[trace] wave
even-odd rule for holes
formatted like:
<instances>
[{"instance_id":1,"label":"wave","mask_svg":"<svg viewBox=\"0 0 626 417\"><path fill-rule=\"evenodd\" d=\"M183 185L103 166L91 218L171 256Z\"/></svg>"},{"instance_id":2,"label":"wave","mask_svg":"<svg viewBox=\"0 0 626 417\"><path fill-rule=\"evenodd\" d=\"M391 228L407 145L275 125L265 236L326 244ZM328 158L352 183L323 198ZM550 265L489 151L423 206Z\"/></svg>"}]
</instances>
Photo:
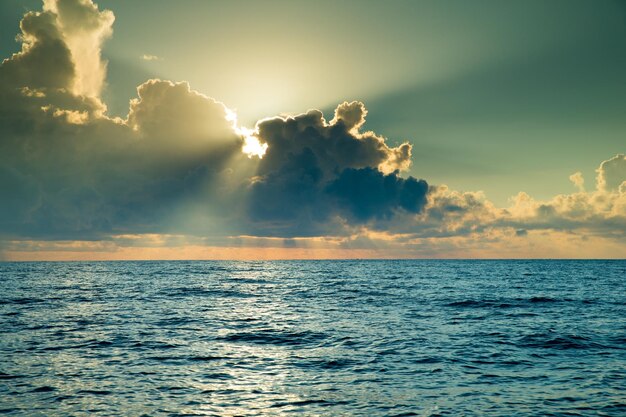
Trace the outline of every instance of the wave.
<instances>
[{"instance_id":1,"label":"wave","mask_svg":"<svg viewBox=\"0 0 626 417\"><path fill-rule=\"evenodd\" d=\"M308 345L317 344L327 339L329 336L325 333L303 330L305 331L284 331L272 329L265 329L252 332L238 332L219 337L215 340L233 343L245 343L265 345Z\"/></svg>"},{"instance_id":2,"label":"wave","mask_svg":"<svg viewBox=\"0 0 626 417\"><path fill-rule=\"evenodd\" d=\"M559 350L572 349L599 349L606 348L606 346L593 341L590 337L578 335L556 335L550 332L551 333L536 333L523 336L517 342L517 346L521 347L530 348L559 349Z\"/></svg>"},{"instance_id":3,"label":"wave","mask_svg":"<svg viewBox=\"0 0 626 417\"><path fill-rule=\"evenodd\" d=\"M545 305L563 303L573 303L592 304L594 300L586 299L556 298L545 296L533 296L526 298L509 298L487 299L466 299L449 302L443 304L447 307L468 308L510 308L531 307L541 305Z\"/></svg>"}]
</instances>

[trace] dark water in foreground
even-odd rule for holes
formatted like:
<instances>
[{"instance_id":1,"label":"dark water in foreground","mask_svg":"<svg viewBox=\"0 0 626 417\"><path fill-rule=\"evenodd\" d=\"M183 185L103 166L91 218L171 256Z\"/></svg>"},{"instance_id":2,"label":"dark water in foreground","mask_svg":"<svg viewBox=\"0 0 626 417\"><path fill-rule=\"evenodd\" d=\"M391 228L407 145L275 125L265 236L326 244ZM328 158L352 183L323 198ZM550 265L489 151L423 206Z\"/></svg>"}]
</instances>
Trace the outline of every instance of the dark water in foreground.
<instances>
[{"instance_id":1,"label":"dark water in foreground","mask_svg":"<svg viewBox=\"0 0 626 417\"><path fill-rule=\"evenodd\" d=\"M360 416L569 415L626 416L626 261L309 261L305 262L138 262L90 263L0 263L0 413L37 416L72 415Z\"/></svg>"}]
</instances>

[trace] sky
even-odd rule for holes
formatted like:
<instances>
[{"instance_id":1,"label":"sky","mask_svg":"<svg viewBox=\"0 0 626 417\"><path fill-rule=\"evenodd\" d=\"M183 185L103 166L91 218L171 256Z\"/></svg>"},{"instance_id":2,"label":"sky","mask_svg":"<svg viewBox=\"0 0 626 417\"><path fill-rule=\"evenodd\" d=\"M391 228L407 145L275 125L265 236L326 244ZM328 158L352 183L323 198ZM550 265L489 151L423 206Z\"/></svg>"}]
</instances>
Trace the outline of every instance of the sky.
<instances>
[{"instance_id":1,"label":"sky","mask_svg":"<svg viewBox=\"0 0 626 417\"><path fill-rule=\"evenodd\" d=\"M0 4L0 191L0 257L10 260L49 259L200 259L351 258L626 258L626 67L626 3L618 1L339 1L187 1L175 4L167 1L7 0Z\"/></svg>"}]
</instances>

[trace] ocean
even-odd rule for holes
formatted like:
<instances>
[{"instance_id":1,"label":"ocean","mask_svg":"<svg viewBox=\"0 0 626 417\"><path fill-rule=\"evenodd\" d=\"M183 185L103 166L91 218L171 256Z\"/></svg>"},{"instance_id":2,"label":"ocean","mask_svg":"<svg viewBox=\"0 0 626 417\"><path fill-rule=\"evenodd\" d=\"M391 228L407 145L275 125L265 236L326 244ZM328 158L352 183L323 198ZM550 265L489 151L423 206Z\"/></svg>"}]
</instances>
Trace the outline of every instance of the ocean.
<instances>
[{"instance_id":1,"label":"ocean","mask_svg":"<svg viewBox=\"0 0 626 417\"><path fill-rule=\"evenodd\" d=\"M195 262L100 262L0 263L0 413L11 416L524 416L626 416L626 261L591 261L358 260L352 261Z\"/></svg>"}]
</instances>

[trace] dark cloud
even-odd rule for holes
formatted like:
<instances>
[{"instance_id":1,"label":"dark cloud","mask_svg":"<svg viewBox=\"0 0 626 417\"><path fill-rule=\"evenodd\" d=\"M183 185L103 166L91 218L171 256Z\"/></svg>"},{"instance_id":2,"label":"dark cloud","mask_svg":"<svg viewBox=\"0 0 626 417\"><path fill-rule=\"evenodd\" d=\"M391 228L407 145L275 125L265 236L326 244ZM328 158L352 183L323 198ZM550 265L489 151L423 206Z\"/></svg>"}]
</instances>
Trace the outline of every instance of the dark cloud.
<instances>
[{"instance_id":1,"label":"dark cloud","mask_svg":"<svg viewBox=\"0 0 626 417\"><path fill-rule=\"evenodd\" d=\"M264 177L255 177L250 187L249 216L254 221L302 224L308 221L313 222L320 222L326 220L328 216L328 211L320 197L323 186L324 175L316 156L310 148L306 148L297 154L289 154L275 170L268 172ZM269 153L273 152L271 147Z\"/></svg>"},{"instance_id":2,"label":"dark cloud","mask_svg":"<svg viewBox=\"0 0 626 417\"><path fill-rule=\"evenodd\" d=\"M427 183L411 177L407 179L400 177L398 171L410 165L411 146L407 143L391 149L386 143L384 138L372 132L359 133L359 128L364 124L367 111L361 102L344 102L337 107L333 120L328 124L320 111L314 110L293 117L266 119L257 124L258 138L269 146L267 152L259 164L257 173L250 186L248 213L254 224L255 231L262 234L315 235L340 232L335 221L346 221L350 224L363 224L374 220L392 217L398 210L418 213L426 202Z\"/></svg>"},{"instance_id":3,"label":"dark cloud","mask_svg":"<svg viewBox=\"0 0 626 417\"><path fill-rule=\"evenodd\" d=\"M261 141L268 144L268 151L259 165L259 175L263 176L276 171L292 155L298 155L305 149L309 149L315 156L325 178L332 177L345 168L363 168L368 167L377 168L385 173L408 169L411 162L411 145L406 143L394 148L389 147L383 137L371 132L360 133L358 129L364 122L366 111L364 105L359 102L339 104L332 122L328 124L319 110L311 110L307 113L292 117L267 119L257 123L258 136Z\"/></svg>"},{"instance_id":4,"label":"dark cloud","mask_svg":"<svg viewBox=\"0 0 626 417\"><path fill-rule=\"evenodd\" d=\"M0 79L4 89L10 89L17 90L23 87L28 87L32 89L51 88L61 89L70 88L74 78L74 66L71 58L71 54L57 26L56 16L52 13L44 12L39 13L29 12L23 18L20 25L22 31L21 38L23 45L22 51L5 60L0 68Z\"/></svg>"},{"instance_id":5,"label":"dark cloud","mask_svg":"<svg viewBox=\"0 0 626 417\"><path fill-rule=\"evenodd\" d=\"M61 109L28 113L31 129L4 136L0 145L0 188L5 201L5 210L11 210L14 216L3 216L1 229L19 235L61 238L93 238L105 233L148 232L161 231L168 226L168 219L175 216L176 210L187 201L202 198L208 205L214 196L212 189L219 176L232 163L245 158L240 152L242 140L223 118L224 109L211 100L202 97L206 101L205 112L185 120L185 130L192 131L191 125L203 125L207 117L218 118L221 114L223 122L213 130L210 124L205 130L201 139L183 134L178 135L164 128L159 131L164 135L146 136L121 121L99 118L79 123L71 123L68 118L74 113L64 113ZM186 106L199 107L197 93L187 90L186 95L171 103L177 112ZM163 103L144 103L141 98L134 105L138 108L144 106L161 107L159 116L167 120L167 105ZM158 125L158 122L145 121L148 125ZM167 89L181 88L170 84Z\"/></svg>"},{"instance_id":6,"label":"dark cloud","mask_svg":"<svg viewBox=\"0 0 626 417\"><path fill-rule=\"evenodd\" d=\"M390 219L397 210L403 210L409 213L419 213L426 203L427 183L423 180L418 180L412 177L405 179L400 177L395 173L386 175L375 169L369 167L360 169L348 168L341 172L337 179L332 182L327 186L326 191L337 203L341 211L348 218L356 221L363 222L373 219Z\"/></svg>"}]
</instances>

